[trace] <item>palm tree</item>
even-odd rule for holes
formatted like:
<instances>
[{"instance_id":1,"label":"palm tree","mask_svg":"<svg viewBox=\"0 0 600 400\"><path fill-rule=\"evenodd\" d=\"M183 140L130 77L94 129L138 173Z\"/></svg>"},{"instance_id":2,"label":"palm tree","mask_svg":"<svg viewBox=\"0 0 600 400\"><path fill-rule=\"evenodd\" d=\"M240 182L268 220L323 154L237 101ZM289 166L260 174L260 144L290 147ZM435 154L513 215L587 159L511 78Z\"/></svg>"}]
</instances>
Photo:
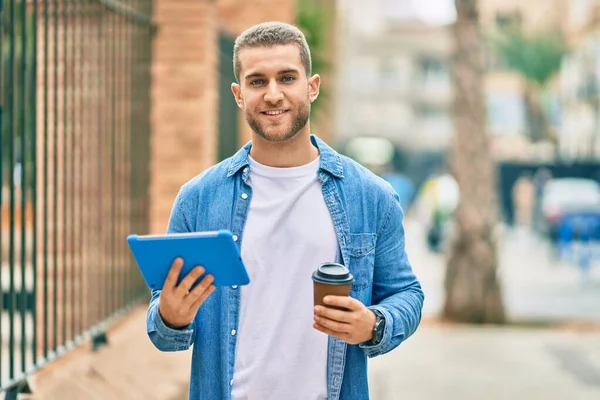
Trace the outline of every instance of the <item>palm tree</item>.
<instances>
[{"instance_id":1,"label":"palm tree","mask_svg":"<svg viewBox=\"0 0 600 400\"><path fill-rule=\"evenodd\" d=\"M313 73L324 74L329 70L330 64L326 53L328 44L327 42L330 36L330 30L333 22L333 16L330 10L329 1L315 0L297 0L297 6L296 23L305 35L308 44L311 51L312 65ZM311 105L314 115L321 111L321 104L323 104L328 94L326 90L322 87L317 101Z\"/></svg>"},{"instance_id":2,"label":"palm tree","mask_svg":"<svg viewBox=\"0 0 600 400\"><path fill-rule=\"evenodd\" d=\"M479 28L477 0L455 0L457 15L454 31L456 46L453 73L455 86L454 117L455 132L450 155L450 167L460 189L460 200L455 214L457 230L456 238L451 246L445 281L446 295L443 317L450 320L471 323L503 323L505 316L497 273L497 258L493 232L496 220L496 208L494 190L494 168L489 152L488 138L485 132L485 115L483 85L483 62L482 41Z\"/></svg>"},{"instance_id":3,"label":"palm tree","mask_svg":"<svg viewBox=\"0 0 600 400\"><path fill-rule=\"evenodd\" d=\"M556 144L557 140L556 135L552 134L548 128L547 118L544 113L541 98L550 81L560 69L563 58L567 51L567 46L561 35L555 32L543 32L527 34L517 26L500 31L498 35L490 37L492 48L508 67L519 74L523 79L526 85L524 94L527 113L528 132L532 141L546 140Z\"/></svg>"}]
</instances>

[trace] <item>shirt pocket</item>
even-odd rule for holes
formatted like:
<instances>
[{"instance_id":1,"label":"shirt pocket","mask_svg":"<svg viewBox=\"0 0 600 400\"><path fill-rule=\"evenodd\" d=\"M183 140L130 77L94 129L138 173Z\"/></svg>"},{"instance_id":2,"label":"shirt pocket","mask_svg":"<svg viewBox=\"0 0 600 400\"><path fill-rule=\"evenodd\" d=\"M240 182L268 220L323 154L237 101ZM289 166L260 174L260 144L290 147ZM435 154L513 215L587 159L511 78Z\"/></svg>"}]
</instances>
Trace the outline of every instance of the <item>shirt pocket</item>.
<instances>
[{"instance_id":1,"label":"shirt pocket","mask_svg":"<svg viewBox=\"0 0 600 400\"><path fill-rule=\"evenodd\" d=\"M349 235L348 247L348 251L350 258L348 267L354 277L351 292L357 293L366 289L372 286L372 281L375 256L375 249L377 237L376 233L355 233Z\"/></svg>"}]
</instances>

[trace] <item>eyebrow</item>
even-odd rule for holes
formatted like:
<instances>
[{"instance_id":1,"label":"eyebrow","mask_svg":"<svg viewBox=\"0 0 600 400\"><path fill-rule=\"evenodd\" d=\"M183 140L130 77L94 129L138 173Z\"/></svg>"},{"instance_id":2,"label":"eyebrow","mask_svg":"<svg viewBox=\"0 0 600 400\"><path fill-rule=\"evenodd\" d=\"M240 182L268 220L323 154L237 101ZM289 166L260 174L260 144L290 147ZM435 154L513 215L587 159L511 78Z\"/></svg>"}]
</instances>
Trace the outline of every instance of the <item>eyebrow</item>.
<instances>
[{"instance_id":1,"label":"eyebrow","mask_svg":"<svg viewBox=\"0 0 600 400\"><path fill-rule=\"evenodd\" d=\"M296 69L287 69L283 70L280 70L278 74L280 75L292 73L298 74L300 72Z\"/></svg>"},{"instance_id":2,"label":"eyebrow","mask_svg":"<svg viewBox=\"0 0 600 400\"><path fill-rule=\"evenodd\" d=\"M259 72L255 72L245 76L245 80L256 78L264 77L266 75L263 73ZM290 74L291 73L295 74L299 74L299 71L296 69L286 69L278 72L278 75Z\"/></svg>"}]
</instances>

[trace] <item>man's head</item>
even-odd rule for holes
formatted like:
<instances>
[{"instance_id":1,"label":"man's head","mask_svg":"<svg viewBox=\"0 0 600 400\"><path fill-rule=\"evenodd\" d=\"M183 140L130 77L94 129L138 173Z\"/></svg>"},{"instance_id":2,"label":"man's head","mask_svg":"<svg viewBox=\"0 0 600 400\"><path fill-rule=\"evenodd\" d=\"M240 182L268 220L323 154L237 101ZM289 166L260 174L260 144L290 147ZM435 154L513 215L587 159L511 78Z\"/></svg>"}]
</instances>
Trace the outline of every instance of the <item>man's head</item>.
<instances>
[{"instance_id":1,"label":"man's head","mask_svg":"<svg viewBox=\"0 0 600 400\"><path fill-rule=\"evenodd\" d=\"M237 83L231 85L237 103L243 110L248 123L255 133L265 140L279 142L288 140L307 127L310 113L310 103L318 97L320 79L319 75L311 76L311 63L310 52L303 33L297 28L288 24L277 22L269 22L253 26L244 32L236 39L234 47L234 72Z\"/></svg>"}]
</instances>

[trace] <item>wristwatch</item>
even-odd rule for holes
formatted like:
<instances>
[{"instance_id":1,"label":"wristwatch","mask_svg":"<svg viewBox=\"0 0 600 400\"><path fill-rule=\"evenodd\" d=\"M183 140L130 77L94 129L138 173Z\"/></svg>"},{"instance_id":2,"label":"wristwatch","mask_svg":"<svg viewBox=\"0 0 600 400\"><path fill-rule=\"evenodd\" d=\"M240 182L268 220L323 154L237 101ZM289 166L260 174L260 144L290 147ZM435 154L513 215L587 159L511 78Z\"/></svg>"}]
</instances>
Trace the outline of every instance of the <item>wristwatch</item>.
<instances>
[{"instance_id":1,"label":"wristwatch","mask_svg":"<svg viewBox=\"0 0 600 400\"><path fill-rule=\"evenodd\" d=\"M373 328L373 336L371 340L364 344L371 346L378 345L382 340L385 328L385 318L383 314L379 310L375 309L370 309L375 314L376 320L375 324Z\"/></svg>"}]
</instances>

